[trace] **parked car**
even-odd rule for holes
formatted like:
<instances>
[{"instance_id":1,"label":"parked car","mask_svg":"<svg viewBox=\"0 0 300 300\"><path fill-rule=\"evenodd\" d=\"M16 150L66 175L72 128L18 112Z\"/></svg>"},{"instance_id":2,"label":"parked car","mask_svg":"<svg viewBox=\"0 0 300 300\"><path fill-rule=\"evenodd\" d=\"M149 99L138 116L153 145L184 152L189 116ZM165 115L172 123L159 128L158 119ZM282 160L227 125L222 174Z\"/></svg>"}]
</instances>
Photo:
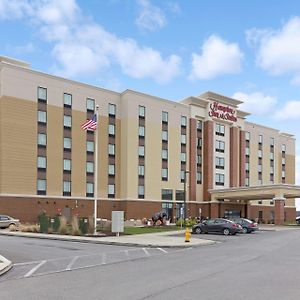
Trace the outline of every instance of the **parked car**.
<instances>
[{"instance_id":1,"label":"parked car","mask_svg":"<svg viewBox=\"0 0 300 300\"><path fill-rule=\"evenodd\" d=\"M20 222L18 219L15 219L9 216L5 215L0 215L0 228L8 228L14 226L19 226Z\"/></svg>"},{"instance_id":2,"label":"parked car","mask_svg":"<svg viewBox=\"0 0 300 300\"><path fill-rule=\"evenodd\" d=\"M243 233L251 233L258 230L258 224L248 219L244 218L237 218L239 219L234 219L233 221L238 224L242 226L242 229Z\"/></svg>"},{"instance_id":3,"label":"parked car","mask_svg":"<svg viewBox=\"0 0 300 300\"><path fill-rule=\"evenodd\" d=\"M299 226L300 224L300 216L297 216L296 218L296 222Z\"/></svg>"},{"instance_id":4,"label":"parked car","mask_svg":"<svg viewBox=\"0 0 300 300\"><path fill-rule=\"evenodd\" d=\"M242 232L242 227L234 222L233 221L221 218L216 218L214 219L209 219L197 224L192 227L192 233L198 233L196 234L207 233L221 233L225 235L230 235L228 234L234 235L237 233Z\"/></svg>"}]
</instances>

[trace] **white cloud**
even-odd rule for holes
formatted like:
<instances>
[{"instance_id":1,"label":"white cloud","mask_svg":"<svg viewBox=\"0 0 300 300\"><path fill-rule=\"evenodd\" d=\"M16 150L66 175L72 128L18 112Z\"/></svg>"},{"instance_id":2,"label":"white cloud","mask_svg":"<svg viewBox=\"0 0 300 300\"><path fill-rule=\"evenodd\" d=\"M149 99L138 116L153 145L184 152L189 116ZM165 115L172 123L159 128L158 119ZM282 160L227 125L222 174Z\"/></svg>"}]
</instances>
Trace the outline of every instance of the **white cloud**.
<instances>
[{"instance_id":1,"label":"white cloud","mask_svg":"<svg viewBox=\"0 0 300 300\"><path fill-rule=\"evenodd\" d=\"M166 18L162 10L158 7L151 4L149 0L137 0L137 2L139 6L139 15L136 20L136 24L140 29L145 30L154 31L163 27L167 24Z\"/></svg>"},{"instance_id":2,"label":"white cloud","mask_svg":"<svg viewBox=\"0 0 300 300\"><path fill-rule=\"evenodd\" d=\"M287 101L284 106L277 111L274 115L273 118L277 120L298 120L300 117L300 101Z\"/></svg>"},{"instance_id":3,"label":"white cloud","mask_svg":"<svg viewBox=\"0 0 300 300\"><path fill-rule=\"evenodd\" d=\"M202 47L202 52L200 55L195 53L192 54L192 70L190 75L190 79L203 79L205 80L212 79L220 75L229 74L235 74L240 72L242 68L242 64L243 54L239 47L239 45L235 43L230 43L226 41L215 35L211 35L204 43Z\"/></svg>"},{"instance_id":4,"label":"white cloud","mask_svg":"<svg viewBox=\"0 0 300 300\"><path fill-rule=\"evenodd\" d=\"M232 97L235 99L245 102L238 106L241 110L257 115L262 115L274 113L273 112L277 102L277 98L267 95L266 95L260 92L256 92L248 94L240 92L236 92Z\"/></svg>"},{"instance_id":5,"label":"white cloud","mask_svg":"<svg viewBox=\"0 0 300 300\"><path fill-rule=\"evenodd\" d=\"M272 75L291 74L296 77L293 80L294 83L298 83L300 74L300 17L293 17L278 30L268 29L260 29L254 28L246 32L247 40L251 42L257 48L257 64L263 69L267 71Z\"/></svg>"},{"instance_id":6,"label":"white cloud","mask_svg":"<svg viewBox=\"0 0 300 300\"><path fill-rule=\"evenodd\" d=\"M23 17L28 14L32 13L32 8L28 1L26 0L0 0L0 19L19 19Z\"/></svg>"},{"instance_id":7,"label":"white cloud","mask_svg":"<svg viewBox=\"0 0 300 300\"><path fill-rule=\"evenodd\" d=\"M52 67L57 75L69 77L73 78L80 75L90 75L102 71L113 64L118 65L124 74L128 75L134 78L150 78L159 83L167 83L180 73L180 57L174 54L164 58L159 51L152 48L139 45L135 40L120 38L109 32L89 18L85 17L80 9L75 0L49 0L23 1L16 1L19 5L9 7L10 11L16 10L24 20L28 20L39 31L41 38L53 45L52 53L57 63ZM0 0L0 4L7 1Z\"/></svg>"}]
</instances>

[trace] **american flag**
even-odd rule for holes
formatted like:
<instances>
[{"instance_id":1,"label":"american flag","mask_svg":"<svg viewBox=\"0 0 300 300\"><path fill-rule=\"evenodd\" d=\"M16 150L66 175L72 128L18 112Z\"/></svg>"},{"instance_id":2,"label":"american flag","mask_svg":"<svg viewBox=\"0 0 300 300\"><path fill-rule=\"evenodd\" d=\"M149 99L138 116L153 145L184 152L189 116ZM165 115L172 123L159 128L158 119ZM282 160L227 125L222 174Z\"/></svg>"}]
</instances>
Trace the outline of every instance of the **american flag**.
<instances>
[{"instance_id":1,"label":"american flag","mask_svg":"<svg viewBox=\"0 0 300 300\"><path fill-rule=\"evenodd\" d=\"M82 129L84 130L88 130L88 129L93 131L97 129L97 116L95 113L92 118L85 121L81 126Z\"/></svg>"}]
</instances>

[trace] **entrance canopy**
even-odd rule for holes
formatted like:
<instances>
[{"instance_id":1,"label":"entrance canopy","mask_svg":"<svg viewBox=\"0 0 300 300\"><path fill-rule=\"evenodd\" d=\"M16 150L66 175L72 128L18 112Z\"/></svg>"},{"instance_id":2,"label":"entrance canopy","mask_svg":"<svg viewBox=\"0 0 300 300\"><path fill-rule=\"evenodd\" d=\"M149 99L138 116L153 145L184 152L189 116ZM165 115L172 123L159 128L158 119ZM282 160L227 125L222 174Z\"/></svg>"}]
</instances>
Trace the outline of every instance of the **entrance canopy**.
<instances>
[{"instance_id":1,"label":"entrance canopy","mask_svg":"<svg viewBox=\"0 0 300 300\"><path fill-rule=\"evenodd\" d=\"M300 198L300 186L296 185L286 184L273 184L271 185L265 185L246 187L237 187L225 189L212 189L208 190L211 195L211 201L217 201L226 199L231 200L242 200L247 201L265 199L284 200L287 198Z\"/></svg>"}]
</instances>

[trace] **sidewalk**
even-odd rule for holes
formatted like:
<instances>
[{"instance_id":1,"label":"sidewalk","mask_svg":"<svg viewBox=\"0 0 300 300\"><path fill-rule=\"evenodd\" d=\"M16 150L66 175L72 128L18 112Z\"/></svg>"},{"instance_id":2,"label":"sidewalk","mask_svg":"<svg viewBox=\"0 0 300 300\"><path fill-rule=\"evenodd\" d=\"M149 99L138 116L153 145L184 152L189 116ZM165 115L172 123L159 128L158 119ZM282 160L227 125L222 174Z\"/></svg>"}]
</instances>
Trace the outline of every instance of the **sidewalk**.
<instances>
[{"instance_id":1,"label":"sidewalk","mask_svg":"<svg viewBox=\"0 0 300 300\"><path fill-rule=\"evenodd\" d=\"M52 234L32 233L18 232L0 231L0 235L13 236L17 236L31 238L47 239L67 241L90 243L101 244L118 245L129 246L166 247L164 248L173 247L188 247L195 246L210 245L215 243L214 241L195 238L191 237L190 242L185 242L184 229L179 231L174 231L155 233L141 234L133 235L109 236L90 237L80 236L60 235ZM182 234L182 236L178 236L178 234Z\"/></svg>"}]
</instances>

